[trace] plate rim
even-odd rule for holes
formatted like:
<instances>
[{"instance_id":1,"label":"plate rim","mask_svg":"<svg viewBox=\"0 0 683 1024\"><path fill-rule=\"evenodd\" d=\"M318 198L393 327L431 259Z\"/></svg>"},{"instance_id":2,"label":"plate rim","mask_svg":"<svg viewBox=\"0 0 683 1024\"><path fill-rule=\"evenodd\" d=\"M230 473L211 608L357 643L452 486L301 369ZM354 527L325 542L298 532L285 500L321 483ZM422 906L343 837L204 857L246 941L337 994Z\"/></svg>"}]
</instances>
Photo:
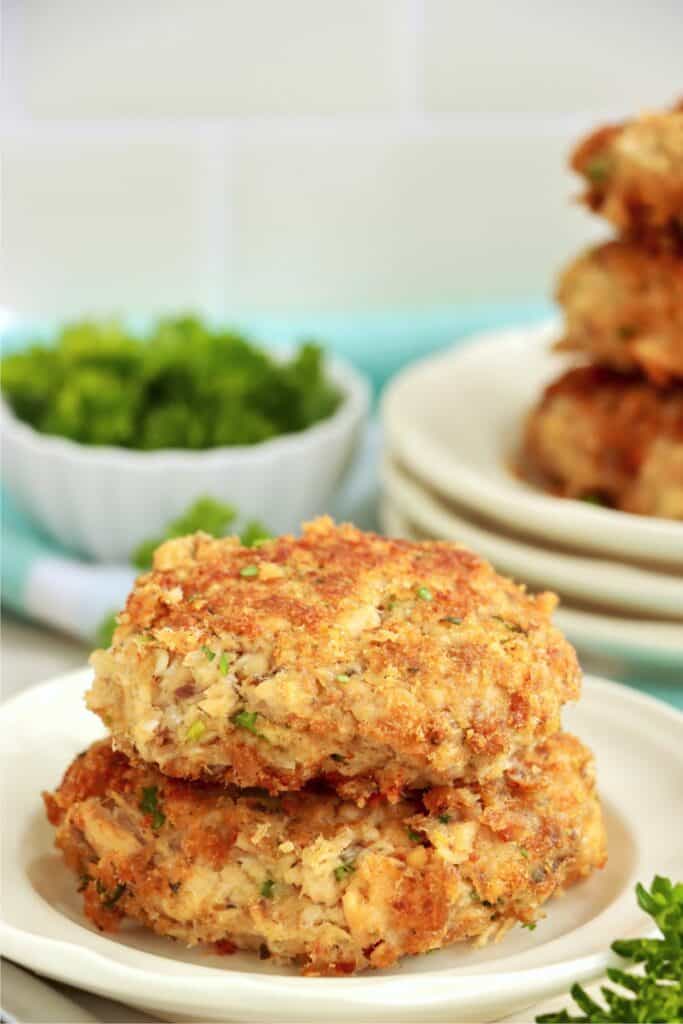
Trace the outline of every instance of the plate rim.
<instances>
[{"instance_id":1,"label":"plate rim","mask_svg":"<svg viewBox=\"0 0 683 1024\"><path fill-rule=\"evenodd\" d=\"M399 997L404 1008L442 1009L456 1008L461 1000L468 1000L468 1008L485 1007L498 997L481 983L495 971L496 990L502 990L504 1001L521 1006L555 993L571 980L587 980L603 971L611 955L606 951L527 968L502 970L494 965L455 975L454 967L406 975L363 975L352 978L305 978L288 975L268 975L243 971L202 971L200 981L205 992L212 997L229 991L233 1007L257 995L263 1005L287 996L291 1010L340 996L348 1006L371 1011L387 1009L386 997L391 996L390 1008ZM0 944L8 958L40 974L83 987L83 977L87 978L87 989L125 1001L134 996L137 1005L144 1006L152 991L163 992L164 998L153 999L154 1006L196 998L198 979L194 974L178 977L124 963L69 940L27 932L0 918ZM585 682L601 703L618 698L678 726L683 726L683 712L651 696L598 676L585 676ZM84 686L91 679L92 669L86 667L63 673L21 691L0 704L0 724L26 702L33 703L39 695L54 696L65 684ZM217 1013L218 1003L203 1003ZM591 920L575 929L589 928Z\"/></svg>"},{"instance_id":2,"label":"plate rim","mask_svg":"<svg viewBox=\"0 0 683 1024\"><path fill-rule=\"evenodd\" d=\"M554 497L532 489L522 490L488 477L457 460L457 453L449 452L447 457L442 446L425 431L406 420L401 408L406 392L420 376L447 367L452 374L487 347L495 349L526 341L530 359L544 351L558 330L557 318L545 322L473 332L449 347L410 364L395 376L384 391L380 405L381 417L390 443L417 478L472 509L478 509L500 522L513 523L523 516L526 529L537 536L567 541L591 551L641 557L671 565L671 547L680 544L683 554L683 523L596 507L576 500Z\"/></svg>"}]
</instances>

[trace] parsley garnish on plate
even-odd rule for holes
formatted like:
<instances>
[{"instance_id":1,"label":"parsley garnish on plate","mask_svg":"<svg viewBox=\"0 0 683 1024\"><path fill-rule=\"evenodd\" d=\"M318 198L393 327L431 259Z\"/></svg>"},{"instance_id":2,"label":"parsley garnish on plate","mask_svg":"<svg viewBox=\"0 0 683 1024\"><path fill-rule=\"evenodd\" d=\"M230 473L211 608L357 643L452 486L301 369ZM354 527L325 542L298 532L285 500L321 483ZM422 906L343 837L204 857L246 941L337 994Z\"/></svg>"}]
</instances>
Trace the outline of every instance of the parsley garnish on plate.
<instances>
[{"instance_id":1,"label":"parsley garnish on plate","mask_svg":"<svg viewBox=\"0 0 683 1024\"><path fill-rule=\"evenodd\" d=\"M573 1016L566 1010L537 1016L537 1024L590 1024L594 1022L663 1022L669 1024L683 1021L683 883L674 884L667 878L656 875L649 891L639 883L636 887L637 903L655 921L661 932L661 938L616 940L610 948L626 961L625 968L609 967L606 972L611 985L600 986L604 1004L592 999L581 985L575 983L570 994L583 1014Z\"/></svg>"}]
</instances>

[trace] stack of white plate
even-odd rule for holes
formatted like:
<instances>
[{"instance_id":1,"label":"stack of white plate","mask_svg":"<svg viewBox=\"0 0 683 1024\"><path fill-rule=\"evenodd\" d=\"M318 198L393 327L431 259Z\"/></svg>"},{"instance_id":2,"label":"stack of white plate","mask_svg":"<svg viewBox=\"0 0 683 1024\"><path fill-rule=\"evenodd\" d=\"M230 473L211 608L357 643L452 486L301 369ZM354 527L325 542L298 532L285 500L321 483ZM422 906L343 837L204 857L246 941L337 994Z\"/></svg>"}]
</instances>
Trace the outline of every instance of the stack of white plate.
<instances>
[{"instance_id":1,"label":"stack of white plate","mask_svg":"<svg viewBox=\"0 0 683 1024\"><path fill-rule=\"evenodd\" d=\"M383 470L382 523L386 533L414 538L438 538L462 542L490 560L500 572L528 584L531 589L552 589L562 597L556 620L580 649L595 653L683 667L683 522L627 514L581 502L553 497L534 489L517 476L513 469L526 414L548 382L561 373L566 362L550 350L558 329L550 325L486 333L412 366L394 380L385 395L382 407L386 446Z\"/></svg>"}]
</instances>

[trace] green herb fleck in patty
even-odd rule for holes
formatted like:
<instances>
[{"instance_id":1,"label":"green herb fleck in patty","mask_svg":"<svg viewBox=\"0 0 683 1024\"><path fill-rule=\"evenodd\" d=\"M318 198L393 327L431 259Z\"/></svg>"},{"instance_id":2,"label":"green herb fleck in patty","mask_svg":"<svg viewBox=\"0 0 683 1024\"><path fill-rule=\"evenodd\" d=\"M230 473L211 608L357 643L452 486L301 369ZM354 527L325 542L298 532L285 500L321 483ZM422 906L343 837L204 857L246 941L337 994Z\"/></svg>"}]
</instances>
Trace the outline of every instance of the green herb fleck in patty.
<instances>
[{"instance_id":1,"label":"green herb fleck in patty","mask_svg":"<svg viewBox=\"0 0 683 1024\"><path fill-rule=\"evenodd\" d=\"M151 816L153 829L158 830L164 823L166 819L158 804L158 786L142 787L142 793L139 805L140 809L145 813Z\"/></svg>"},{"instance_id":2,"label":"green herb fleck in patty","mask_svg":"<svg viewBox=\"0 0 683 1024\"><path fill-rule=\"evenodd\" d=\"M196 719L187 730L186 738L188 742L197 742L202 736L206 730L205 723L200 719Z\"/></svg>"},{"instance_id":3,"label":"green herb fleck in patty","mask_svg":"<svg viewBox=\"0 0 683 1024\"><path fill-rule=\"evenodd\" d=\"M263 898L270 899L272 898L275 884L274 880L269 878L264 881L261 886L260 890L260 894Z\"/></svg>"},{"instance_id":4,"label":"green herb fleck in patty","mask_svg":"<svg viewBox=\"0 0 683 1024\"><path fill-rule=\"evenodd\" d=\"M337 881L341 881L355 871L355 864L352 860L348 862L343 862L334 869L334 874Z\"/></svg>"},{"instance_id":5,"label":"green herb fleck in patty","mask_svg":"<svg viewBox=\"0 0 683 1024\"><path fill-rule=\"evenodd\" d=\"M248 731L258 737L263 738L261 733L256 728L256 720L258 716L258 712L250 712L243 710L233 715L231 720L235 725Z\"/></svg>"}]
</instances>

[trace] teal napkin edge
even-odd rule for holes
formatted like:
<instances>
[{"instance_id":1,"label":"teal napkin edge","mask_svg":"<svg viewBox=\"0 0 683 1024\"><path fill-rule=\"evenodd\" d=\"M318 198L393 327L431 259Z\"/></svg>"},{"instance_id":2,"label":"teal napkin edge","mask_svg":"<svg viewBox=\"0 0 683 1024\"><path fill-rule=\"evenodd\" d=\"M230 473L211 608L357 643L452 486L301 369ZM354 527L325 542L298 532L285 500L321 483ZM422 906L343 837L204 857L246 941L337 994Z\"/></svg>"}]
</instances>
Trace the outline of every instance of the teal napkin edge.
<instances>
[{"instance_id":1,"label":"teal napkin edge","mask_svg":"<svg viewBox=\"0 0 683 1024\"><path fill-rule=\"evenodd\" d=\"M38 526L19 506L5 487L0 487L0 515L2 534L2 603L20 614L25 611L24 594L31 566L41 557L48 555L58 557L79 558Z\"/></svg>"}]
</instances>

